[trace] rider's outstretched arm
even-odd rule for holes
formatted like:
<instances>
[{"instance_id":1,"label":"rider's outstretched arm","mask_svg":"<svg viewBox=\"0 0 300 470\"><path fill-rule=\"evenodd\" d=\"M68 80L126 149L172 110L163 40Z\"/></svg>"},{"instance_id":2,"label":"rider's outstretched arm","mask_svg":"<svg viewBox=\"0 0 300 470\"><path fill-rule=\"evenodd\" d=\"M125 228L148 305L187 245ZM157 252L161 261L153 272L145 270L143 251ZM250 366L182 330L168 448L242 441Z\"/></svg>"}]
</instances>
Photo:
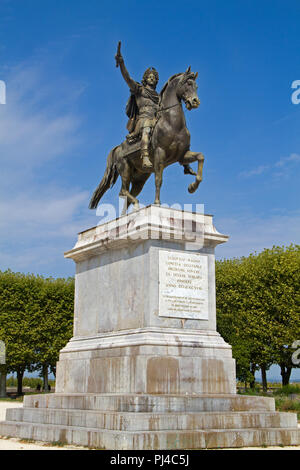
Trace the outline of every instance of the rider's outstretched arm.
<instances>
[{"instance_id":1,"label":"rider's outstretched arm","mask_svg":"<svg viewBox=\"0 0 300 470\"><path fill-rule=\"evenodd\" d=\"M123 57L120 51L120 46L121 44L119 42L117 53L115 57L116 61L116 65L117 67L120 66L120 69L123 77L126 82L131 90L134 91L136 88L137 84L130 76L125 66Z\"/></svg>"}]
</instances>

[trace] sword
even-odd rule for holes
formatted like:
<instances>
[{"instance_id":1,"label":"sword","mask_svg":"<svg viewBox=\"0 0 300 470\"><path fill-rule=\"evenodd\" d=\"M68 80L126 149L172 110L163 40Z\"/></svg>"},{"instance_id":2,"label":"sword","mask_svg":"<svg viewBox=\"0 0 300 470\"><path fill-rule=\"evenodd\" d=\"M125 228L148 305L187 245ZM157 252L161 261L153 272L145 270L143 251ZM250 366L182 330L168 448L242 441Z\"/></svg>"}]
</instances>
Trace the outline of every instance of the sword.
<instances>
[{"instance_id":1,"label":"sword","mask_svg":"<svg viewBox=\"0 0 300 470\"><path fill-rule=\"evenodd\" d=\"M118 42L117 54L115 55L116 63L116 67L119 67L119 58L122 58L121 51L121 41Z\"/></svg>"}]
</instances>

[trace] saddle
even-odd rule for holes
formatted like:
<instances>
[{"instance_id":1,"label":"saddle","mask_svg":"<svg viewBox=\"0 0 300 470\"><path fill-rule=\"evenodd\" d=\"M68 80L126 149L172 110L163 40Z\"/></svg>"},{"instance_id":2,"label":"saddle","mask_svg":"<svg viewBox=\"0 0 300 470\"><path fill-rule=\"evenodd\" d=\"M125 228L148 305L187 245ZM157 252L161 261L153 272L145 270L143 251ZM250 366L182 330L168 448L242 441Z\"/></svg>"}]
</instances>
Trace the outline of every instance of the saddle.
<instances>
[{"instance_id":1,"label":"saddle","mask_svg":"<svg viewBox=\"0 0 300 470\"><path fill-rule=\"evenodd\" d=\"M132 158L137 156L137 153L141 151L141 140L140 138L129 143L127 139L127 138L122 142L121 147L122 153L124 158ZM151 144L150 146L150 153L151 151Z\"/></svg>"}]
</instances>

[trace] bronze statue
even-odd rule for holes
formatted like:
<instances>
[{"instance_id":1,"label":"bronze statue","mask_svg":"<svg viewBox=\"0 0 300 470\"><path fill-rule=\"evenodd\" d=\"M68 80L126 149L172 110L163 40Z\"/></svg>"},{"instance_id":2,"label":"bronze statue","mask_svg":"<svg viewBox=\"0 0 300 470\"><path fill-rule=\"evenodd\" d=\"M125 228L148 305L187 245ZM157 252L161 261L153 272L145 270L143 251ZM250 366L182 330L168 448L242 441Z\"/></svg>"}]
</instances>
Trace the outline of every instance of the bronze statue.
<instances>
[{"instance_id":1,"label":"bronze statue","mask_svg":"<svg viewBox=\"0 0 300 470\"><path fill-rule=\"evenodd\" d=\"M121 72L131 91L131 96L127 104L126 112L129 119L127 127L130 133L127 137L128 143L134 143L140 136L141 142L141 151L142 165L143 169L152 168L152 164L149 158L149 148L151 132L156 122L156 117L158 109L159 100L159 96L156 90L157 83L159 78L158 73L153 67L146 70L143 76L142 84L134 81L130 76L125 66L123 58L120 51L121 45L119 41L117 53L115 57L116 61L116 67L120 66Z\"/></svg>"},{"instance_id":2,"label":"bronze statue","mask_svg":"<svg viewBox=\"0 0 300 470\"><path fill-rule=\"evenodd\" d=\"M126 213L128 207L133 203L135 208L140 207L136 197L141 191L150 174L155 172L155 184L156 190L154 204L160 204L160 190L162 183L163 169L173 163L178 162L184 166L184 173L195 175L197 179L187 187L192 194L198 187L202 179L202 173L204 158L202 152L190 152L190 134L187 128L184 113L182 107L182 100L188 110L198 107L200 103L197 93L196 79L198 74L192 73L189 66L186 72L173 75L164 86L158 96L155 90L159 74L153 69L146 69L142 85L131 79L126 69L121 55L119 42L116 58L116 65L120 67L123 76L130 88L132 95L127 106L127 112L129 116L128 128L130 133L123 143L111 150L108 156L106 169L103 178L93 194L89 207L92 209L96 208L101 198L108 189L114 185L120 174L122 181L120 196L126 198L123 212ZM198 161L198 169L196 173L190 168L189 164Z\"/></svg>"}]
</instances>

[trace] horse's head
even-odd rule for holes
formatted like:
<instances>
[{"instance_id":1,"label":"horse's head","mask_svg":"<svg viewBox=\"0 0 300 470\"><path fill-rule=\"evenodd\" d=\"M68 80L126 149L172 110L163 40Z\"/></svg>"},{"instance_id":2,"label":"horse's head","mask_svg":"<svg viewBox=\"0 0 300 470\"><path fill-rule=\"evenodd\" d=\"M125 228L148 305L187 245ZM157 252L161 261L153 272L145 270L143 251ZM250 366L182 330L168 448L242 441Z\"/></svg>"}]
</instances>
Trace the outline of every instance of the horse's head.
<instances>
[{"instance_id":1,"label":"horse's head","mask_svg":"<svg viewBox=\"0 0 300 470\"><path fill-rule=\"evenodd\" d=\"M189 67L185 73L181 74L181 77L178 83L177 90L177 94L178 98L183 100L185 104L187 109L190 110L196 108L200 105L200 101L197 94L197 88L196 79L198 75L198 72L196 73L191 72L191 67Z\"/></svg>"}]
</instances>

